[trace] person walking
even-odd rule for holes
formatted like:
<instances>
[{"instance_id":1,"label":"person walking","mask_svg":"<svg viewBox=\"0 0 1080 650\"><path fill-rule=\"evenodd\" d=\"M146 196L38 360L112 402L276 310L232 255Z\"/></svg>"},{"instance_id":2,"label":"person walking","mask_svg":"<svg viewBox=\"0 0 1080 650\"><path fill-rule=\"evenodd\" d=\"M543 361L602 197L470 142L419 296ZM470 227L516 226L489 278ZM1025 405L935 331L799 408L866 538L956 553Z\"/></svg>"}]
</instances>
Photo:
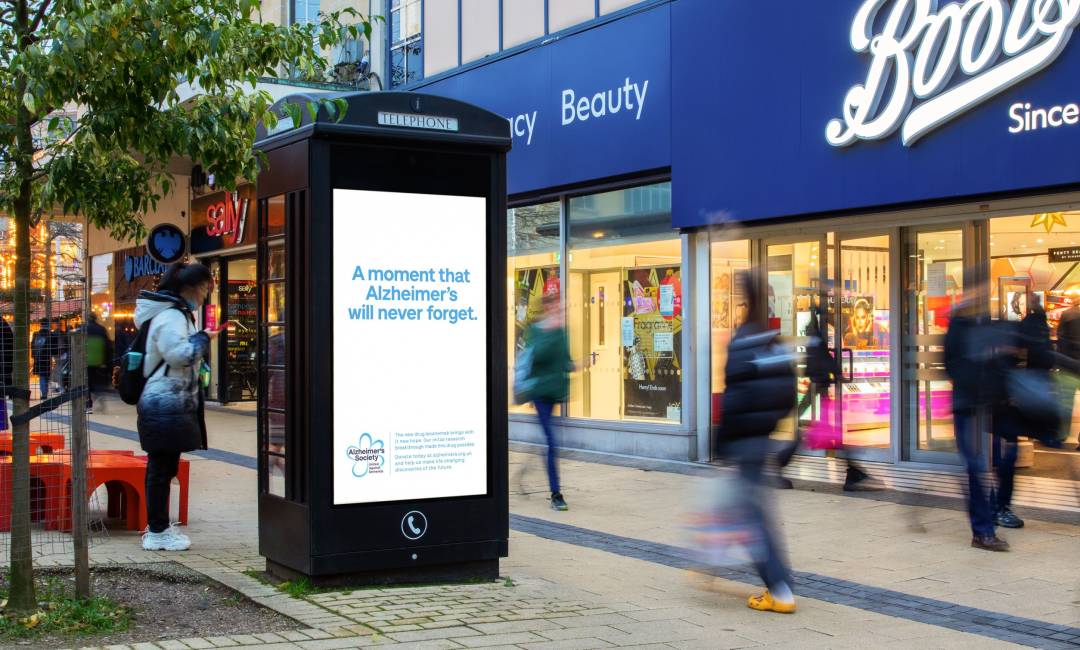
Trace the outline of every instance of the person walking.
<instances>
[{"instance_id":1,"label":"person walking","mask_svg":"<svg viewBox=\"0 0 1080 650\"><path fill-rule=\"evenodd\" d=\"M995 421L992 451L995 464L996 484L994 494L995 516L997 525L1008 528L1022 528L1025 522L1011 510L1011 501L1014 490L1015 468L1018 456L1017 438L1021 435L1028 435L1039 440L1057 437L1057 426L1051 431L1040 430L1043 424L1025 419L1016 407L1000 399L995 406L994 417ZM1018 350L1019 354L1007 357L1007 368L1014 371L1023 360L1023 371L1037 380L1041 386L1054 387L1050 374L1055 365L1055 357L1047 317L1038 295L1033 295L1029 301L1029 310L1020 323L1015 335L1015 343L1009 348ZM1068 412L1071 418L1071 408Z\"/></svg>"},{"instance_id":2,"label":"person walking","mask_svg":"<svg viewBox=\"0 0 1080 650\"><path fill-rule=\"evenodd\" d=\"M90 313L85 328L85 342L88 389L86 404L87 413L92 413L94 406L93 396L96 392L100 398L103 390L109 380L110 370L108 362L110 358L108 336L106 330L100 323L96 314Z\"/></svg>"},{"instance_id":3,"label":"person walking","mask_svg":"<svg viewBox=\"0 0 1080 650\"><path fill-rule=\"evenodd\" d=\"M32 370L39 380L39 399L43 400L48 397L49 385L53 368L53 358L55 354L55 334L48 319L42 319L39 324L39 329L32 335L31 342Z\"/></svg>"},{"instance_id":4,"label":"person walking","mask_svg":"<svg viewBox=\"0 0 1080 650\"><path fill-rule=\"evenodd\" d=\"M808 340L806 351L806 376L810 383L806 398L799 405L799 417L812 406L815 397L820 397L819 417L824 420L811 425L837 428L838 422L837 404L830 392L831 388L838 386L842 377L840 364L827 346L827 330L821 324L826 318L819 307L814 307L811 311L806 333ZM851 456L851 451L843 445L843 431L835 431L836 443L827 447L837 449L837 456L847 464L843 491L881 491L885 486L880 480L869 475ZM780 457L780 466L786 466L795 450L791 448L791 453ZM813 446L814 441L804 440L806 446Z\"/></svg>"},{"instance_id":5,"label":"person walking","mask_svg":"<svg viewBox=\"0 0 1080 650\"><path fill-rule=\"evenodd\" d=\"M983 481L986 468L979 446L978 418L994 401L1004 399L1004 381L993 365L993 340L990 321L977 311L980 297L985 297L986 289L984 284L975 287L957 306L950 320L944 343L945 370L953 385L952 402L955 438L958 449L963 457L968 477L967 503L972 535L971 547L992 551L1006 551L1010 548L1006 541L997 536L995 510Z\"/></svg>"},{"instance_id":6,"label":"person walking","mask_svg":"<svg viewBox=\"0 0 1080 650\"><path fill-rule=\"evenodd\" d=\"M177 473L181 453L207 447L207 440L200 372L212 340L217 336L218 330L197 330L194 312L205 301L212 284L211 272L204 265L179 263L171 266L161 278L156 292L142 291L136 303L135 320L137 328L149 323L142 371L147 380L137 404L137 427L142 449L147 452L146 497L148 528L141 539L144 550L182 551L190 548L190 539L170 525L169 510L170 483Z\"/></svg>"},{"instance_id":7,"label":"person walking","mask_svg":"<svg viewBox=\"0 0 1080 650\"><path fill-rule=\"evenodd\" d=\"M766 587L765 592L748 598L748 606L755 610L792 613L796 610L791 573L780 540L772 523L764 468L771 449L770 436L780 420L789 414L796 403L796 389L792 355L786 352L778 342L779 331L767 329L762 320L758 276L743 273L739 278L748 306L749 319L737 328L729 345L725 373L726 388L723 398L717 453L737 466L745 500L742 509L755 542L752 551L756 568Z\"/></svg>"},{"instance_id":8,"label":"person walking","mask_svg":"<svg viewBox=\"0 0 1080 650\"><path fill-rule=\"evenodd\" d=\"M1062 412L1062 422L1057 439L1062 443L1068 442L1072 434L1071 430L1076 392L1080 389L1080 375L1075 370L1075 366L1080 365L1080 302L1074 304L1062 314L1057 331L1057 351L1062 357L1056 377ZM1080 438L1076 448L1080 452Z\"/></svg>"},{"instance_id":9,"label":"person walking","mask_svg":"<svg viewBox=\"0 0 1080 650\"><path fill-rule=\"evenodd\" d=\"M569 372L572 367L568 338L564 326L559 294L547 293L542 298L543 310L542 316L530 326L525 335L525 344L532 356L530 369L531 389L528 396L533 403L546 439L547 447L547 471L551 495L550 503L553 510L564 511L569 509L560 487L557 463L557 443L552 422L552 416L555 405L566 401L569 391Z\"/></svg>"},{"instance_id":10,"label":"person walking","mask_svg":"<svg viewBox=\"0 0 1080 650\"><path fill-rule=\"evenodd\" d=\"M7 431L9 427L7 404L7 400L10 395L13 386L14 354L15 339L13 331L9 323L4 319L0 317L0 431Z\"/></svg>"}]
</instances>

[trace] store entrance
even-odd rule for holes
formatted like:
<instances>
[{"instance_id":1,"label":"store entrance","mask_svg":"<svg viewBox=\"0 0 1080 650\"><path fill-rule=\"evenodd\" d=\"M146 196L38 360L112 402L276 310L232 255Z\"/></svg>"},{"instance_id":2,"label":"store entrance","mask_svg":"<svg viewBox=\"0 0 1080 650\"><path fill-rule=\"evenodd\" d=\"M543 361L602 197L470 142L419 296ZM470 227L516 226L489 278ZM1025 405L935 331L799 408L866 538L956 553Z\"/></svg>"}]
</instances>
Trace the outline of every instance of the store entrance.
<instances>
[{"instance_id":1,"label":"store entrance","mask_svg":"<svg viewBox=\"0 0 1080 650\"><path fill-rule=\"evenodd\" d=\"M255 400L257 395L258 375L256 360L257 329L258 325L257 310L256 257L242 257L228 259L224 294L225 313L229 323L224 343L225 351L224 381L225 387L224 401L234 402Z\"/></svg>"},{"instance_id":2,"label":"store entrance","mask_svg":"<svg viewBox=\"0 0 1080 650\"><path fill-rule=\"evenodd\" d=\"M890 305L891 293L891 235L845 236L826 233L816 239L765 243L769 324L804 350L811 343L812 323L816 318L818 330L841 367L840 382L820 391L805 376L799 379L799 409L778 431L779 436L790 437L797 426L801 431L817 420L834 425L842 434L844 445L855 456L884 461L892 460L892 373Z\"/></svg>"}]
</instances>

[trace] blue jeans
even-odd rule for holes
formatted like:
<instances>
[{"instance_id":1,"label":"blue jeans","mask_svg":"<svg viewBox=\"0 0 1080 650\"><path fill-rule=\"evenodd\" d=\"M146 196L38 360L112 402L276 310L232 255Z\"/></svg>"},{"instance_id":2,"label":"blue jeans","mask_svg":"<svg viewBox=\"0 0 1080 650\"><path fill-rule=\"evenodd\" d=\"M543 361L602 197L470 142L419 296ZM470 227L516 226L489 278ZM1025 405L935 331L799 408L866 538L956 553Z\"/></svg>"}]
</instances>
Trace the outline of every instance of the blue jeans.
<instances>
[{"instance_id":1,"label":"blue jeans","mask_svg":"<svg viewBox=\"0 0 1080 650\"><path fill-rule=\"evenodd\" d=\"M39 376L40 395L40 399L44 400L47 398L49 383L49 378L48 374L44 374Z\"/></svg>"},{"instance_id":2,"label":"blue jeans","mask_svg":"<svg viewBox=\"0 0 1080 650\"><path fill-rule=\"evenodd\" d=\"M768 487L764 483L763 469L770 449L770 439L766 437L754 437L728 442L726 450L736 465L747 492L748 501L745 505L747 516L752 526L758 529L762 542L761 556L755 558L755 568L767 587L771 590L782 584L792 585L791 574L778 537L775 532L766 504Z\"/></svg>"},{"instance_id":3,"label":"blue jeans","mask_svg":"<svg viewBox=\"0 0 1080 650\"><path fill-rule=\"evenodd\" d=\"M535 400L534 405L547 442L547 468L550 490L553 495L560 493L557 465L557 446L551 420L554 407L553 401Z\"/></svg>"},{"instance_id":4,"label":"blue jeans","mask_svg":"<svg viewBox=\"0 0 1080 650\"><path fill-rule=\"evenodd\" d=\"M976 423L976 414L974 410L954 412L954 427L957 446L964 459L968 477L968 509L973 536L989 536L995 534L995 510L992 504L990 495L983 483L986 468L983 457L978 451L979 434Z\"/></svg>"},{"instance_id":5,"label":"blue jeans","mask_svg":"<svg viewBox=\"0 0 1080 650\"><path fill-rule=\"evenodd\" d=\"M994 502L998 511L1002 509L1011 507L1011 501L1013 493L1016 461L1018 457L1018 444L993 436L992 448L997 479Z\"/></svg>"}]
</instances>

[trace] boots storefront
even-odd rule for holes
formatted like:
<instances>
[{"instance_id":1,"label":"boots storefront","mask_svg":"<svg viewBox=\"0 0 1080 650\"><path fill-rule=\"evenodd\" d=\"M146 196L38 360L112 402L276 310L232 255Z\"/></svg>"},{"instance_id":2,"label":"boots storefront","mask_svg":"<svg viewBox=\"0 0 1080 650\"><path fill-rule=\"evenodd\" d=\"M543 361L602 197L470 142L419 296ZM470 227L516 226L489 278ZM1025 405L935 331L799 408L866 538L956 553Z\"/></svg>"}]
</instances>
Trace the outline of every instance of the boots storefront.
<instances>
[{"instance_id":1,"label":"boots storefront","mask_svg":"<svg viewBox=\"0 0 1080 650\"><path fill-rule=\"evenodd\" d=\"M758 267L770 325L803 346L813 312L822 313L822 334L841 361L842 380L822 396L800 379L800 406L776 435L791 437L827 412L835 413L846 447L874 473L899 489L960 491L951 409L951 386L944 371L943 342L951 313L967 287L990 286L978 308L987 318L1019 320L1035 302L1045 305L1052 331L1080 299L1080 53L1079 0L859 0L752 2L646 1L419 82L411 89L465 99L506 115L515 138L509 164L507 303L511 360L545 293L561 295L575 364L570 397L561 409L562 446L667 459L707 461L713 454L712 424L721 414L726 343L749 308L737 281L739 271ZM1080 474L1076 419L1062 449L1022 443L1017 501L1075 509L1074 482ZM794 463L795 476L840 480L844 467L830 452L803 451ZM511 437L522 442L543 440L529 406L511 406ZM1062 407L1071 413L1074 395L1062 393ZM990 436L982 453L992 462Z\"/></svg>"}]
</instances>

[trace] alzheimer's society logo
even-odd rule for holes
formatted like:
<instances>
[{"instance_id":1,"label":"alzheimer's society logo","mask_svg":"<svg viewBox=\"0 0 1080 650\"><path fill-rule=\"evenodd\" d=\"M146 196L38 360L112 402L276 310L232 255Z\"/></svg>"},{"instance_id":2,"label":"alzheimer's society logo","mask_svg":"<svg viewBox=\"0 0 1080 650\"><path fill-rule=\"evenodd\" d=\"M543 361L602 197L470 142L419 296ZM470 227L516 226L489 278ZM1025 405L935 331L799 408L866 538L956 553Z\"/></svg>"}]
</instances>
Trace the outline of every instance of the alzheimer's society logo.
<instances>
[{"instance_id":1,"label":"alzheimer's society logo","mask_svg":"<svg viewBox=\"0 0 1080 650\"><path fill-rule=\"evenodd\" d=\"M360 436L357 446L349 446L347 450L347 456L354 461L352 472L354 476L361 478L370 474L382 473L386 460L383 440L373 439L369 433L365 433Z\"/></svg>"}]
</instances>

